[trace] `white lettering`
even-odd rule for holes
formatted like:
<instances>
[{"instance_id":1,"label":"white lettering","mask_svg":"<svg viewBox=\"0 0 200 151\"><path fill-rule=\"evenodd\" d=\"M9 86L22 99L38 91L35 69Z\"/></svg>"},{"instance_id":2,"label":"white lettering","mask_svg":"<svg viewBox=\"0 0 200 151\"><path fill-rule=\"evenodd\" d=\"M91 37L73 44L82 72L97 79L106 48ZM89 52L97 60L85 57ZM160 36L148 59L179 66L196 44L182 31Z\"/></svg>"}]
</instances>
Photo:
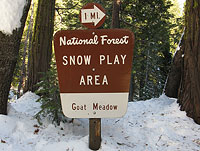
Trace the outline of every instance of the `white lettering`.
<instances>
[{"instance_id":1,"label":"white lettering","mask_svg":"<svg viewBox=\"0 0 200 151\"><path fill-rule=\"evenodd\" d=\"M102 37L101 35L101 43L103 46L106 42L108 45L114 44L114 45L118 44L116 45L121 44L128 44L128 40L129 36L124 36L120 38L110 38L112 39L108 38L108 36L107 35L103 35Z\"/></svg>"},{"instance_id":2,"label":"white lettering","mask_svg":"<svg viewBox=\"0 0 200 151\"><path fill-rule=\"evenodd\" d=\"M72 44L71 40L67 40L67 45L72 45Z\"/></svg>"},{"instance_id":3,"label":"white lettering","mask_svg":"<svg viewBox=\"0 0 200 151\"><path fill-rule=\"evenodd\" d=\"M63 65L67 65L68 63L67 56L63 56ZM64 61L65 61L65 62L64 63Z\"/></svg>"},{"instance_id":4,"label":"white lettering","mask_svg":"<svg viewBox=\"0 0 200 151\"><path fill-rule=\"evenodd\" d=\"M79 86L80 85L88 85L86 86L93 85L94 83L95 86L104 85L108 85L108 80L106 75L103 75L103 77L100 75L93 75L95 76L89 75L85 75L87 76L82 75L80 78Z\"/></svg>"},{"instance_id":5,"label":"white lettering","mask_svg":"<svg viewBox=\"0 0 200 151\"><path fill-rule=\"evenodd\" d=\"M105 60L105 56L104 55L100 55L100 65L102 65L102 62Z\"/></svg>"},{"instance_id":6,"label":"white lettering","mask_svg":"<svg viewBox=\"0 0 200 151\"><path fill-rule=\"evenodd\" d=\"M83 45L81 44L86 45L98 45L99 41L98 40L98 36L96 35L94 35L93 38L85 39L80 39L76 37L73 37L67 40L65 35L63 39L63 37L60 37L60 46L65 45L69 45L67 46L74 45Z\"/></svg>"},{"instance_id":7,"label":"white lettering","mask_svg":"<svg viewBox=\"0 0 200 151\"><path fill-rule=\"evenodd\" d=\"M104 75L102 85L106 84L107 86L108 84L108 82L107 77L108 76Z\"/></svg>"},{"instance_id":8,"label":"white lettering","mask_svg":"<svg viewBox=\"0 0 200 151\"><path fill-rule=\"evenodd\" d=\"M79 55L77 58L77 63L78 65L82 65L83 61L82 56Z\"/></svg>"},{"instance_id":9,"label":"white lettering","mask_svg":"<svg viewBox=\"0 0 200 151\"><path fill-rule=\"evenodd\" d=\"M87 85L93 85L92 81L93 77L90 75L88 75L87 78Z\"/></svg>"},{"instance_id":10,"label":"white lettering","mask_svg":"<svg viewBox=\"0 0 200 151\"><path fill-rule=\"evenodd\" d=\"M85 65L90 65L91 59L91 55L88 55L84 56Z\"/></svg>"},{"instance_id":11,"label":"white lettering","mask_svg":"<svg viewBox=\"0 0 200 151\"><path fill-rule=\"evenodd\" d=\"M91 55L83 55L85 56L78 55L77 57L75 56L68 56L70 57L66 56L63 56L63 65L80 65L78 66L83 65L90 65L91 61Z\"/></svg>"},{"instance_id":12,"label":"white lettering","mask_svg":"<svg viewBox=\"0 0 200 151\"><path fill-rule=\"evenodd\" d=\"M86 84L84 78L84 76L82 74L80 81L80 85L83 85L81 84L85 85Z\"/></svg>"},{"instance_id":13,"label":"white lettering","mask_svg":"<svg viewBox=\"0 0 200 151\"><path fill-rule=\"evenodd\" d=\"M96 34L94 37L94 43L96 46L99 42L98 41L98 36Z\"/></svg>"},{"instance_id":14,"label":"white lettering","mask_svg":"<svg viewBox=\"0 0 200 151\"><path fill-rule=\"evenodd\" d=\"M124 40L125 44L128 44L128 40L129 36L124 36Z\"/></svg>"},{"instance_id":15,"label":"white lettering","mask_svg":"<svg viewBox=\"0 0 200 151\"><path fill-rule=\"evenodd\" d=\"M66 37L65 35L63 40L63 37L60 37L60 46L65 45L66 45Z\"/></svg>"},{"instance_id":16,"label":"white lettering","mask_svg":"<svg viewBox=\"0 0 200 151\"><path fill-rule=\"evenodd\" d=\"M107 63L108 65L112 65L112 63L110 61L110 57L111 56L107 55Z\"/></svg>"},{"instance_id":17,"label":"white lettering","mask_svg":"<svg viewBox=\"0 0 200 151\"><path fill-rule=\"evenodd\" d=\"M73 65L71 64L75 65L75 56L70 56L70 65Z\"/></svg>"},{"instance_id":18,"label":"white lettering","mask_svg":"<svg viewBox=\"0 0 200 151\"><path fill-rule=\"evenodd\" d=\"M82 45L83 41L81 38L78 43L80 45Z\"/></svg>"},{"instance_id":19,"label":"white lettering","mask_svg":"<svg viewBox=\"0 0 200 151\"><path fill-rule=\"evenodd\" d=\"M100 58L99 62L100 60L100 64L101 66L104 62L108 65L123 64L125 64L126 55L115 55L113 56L109 55L103 56L105 55L100 55L100 56L99 60Z\"/></svg>"},{"instance_id":20,"label":"white lettering","mask_svg":"<svg viewBox=\"0 0 200 151\"><path fill-rule=\"evenodd\" d=\"M125 61L126 55L122 56L124 55L121 55L122 61L123 63L121 64L125 64Z\"/></svg>"},{"instance_id":21,"label":"white lettering","mask_svg":"<svg viewBox=\"0 0 200 151\"><path fill-rule=\"evenodd\" d=\"M63 46L68 45L68 46L77 45L97 45L99 44L98 35L94 35L92 38L80 39L82 38L72 37L68 39L67 38L66 36L60 37L60 46L65 45ZM120 38L109 38L108 35L102 35L100 40L102 45L106 44L111 45L111 44L115 45L124 44L128 44L129 40L128 42L129 36L124 36Z\"/></svg>"},{"instance_id":22,"label":"white lettering","mask_svg":"<svg viewBox=\"0 0 200 151\"><path fill-rule=\"evenodd\" d=\"M120 64L119 60L118 55L116 55L114 61L113 65L114 64Z\"/></svg>"},{"instance_id":23,"label":"white lettering","mask_svg":"<svg viewBox=\"0 0 200 151\"><path fill-rule=\"evenodd\" d=\"M103 35L102 37L101 35L101 39L102 45L104 45L104 41L106 41L105 37L109 37L107 35Z\"/></svg>"},{"instance_id":24,"label":"white lettering","mask_svg":"<svg viewBox=\"0 0 200 151\"><path fill-rule=\"evenodd\" d=\"M100 85L99 80L100 75L95 75L95 85Z\"/></svg>"}]
</instances>

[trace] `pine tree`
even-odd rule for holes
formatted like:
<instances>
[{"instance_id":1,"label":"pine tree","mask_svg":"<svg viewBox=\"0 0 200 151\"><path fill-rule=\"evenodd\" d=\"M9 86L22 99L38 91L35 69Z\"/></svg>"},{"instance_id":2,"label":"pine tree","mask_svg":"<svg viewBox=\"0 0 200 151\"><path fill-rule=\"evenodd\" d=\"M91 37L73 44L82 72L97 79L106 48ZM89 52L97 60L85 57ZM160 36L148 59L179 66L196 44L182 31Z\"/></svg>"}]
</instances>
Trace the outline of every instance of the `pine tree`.
<instances>
[{"instance_id":1,"label":"pine tree","mask_svg":"<svg viewBox=\"0 0 200 151\"><path fill-rule=\"evenodd\" d=\"M171 56L170 49L171 45L170 38L170 28L173 27L172 23L168 21L174 16L168 12L169 8L171 7L171 3L167 1L166 2L158 0L148 1L142 0L138 1L134 0L124 1L122 4L121 17L121 21L122 27L126 28L130 28L135 34L135 42L133 66L134 82L133 81L134 89L135 99L146 99L154 97L158 97L162 92L170 65L171 61Z\"/></svg>"},{"instance_id":2,"label":"pine tree","mask_svg":"<svg viewBox=\"0 0 200 151\"><path fill-rule=\"evenodd\" d=\"M36 118L37 118L39 123L42 124L41 118L47 117L51 122L56 124L59 125L61 121L65 122L66 118L64 116L62 112L61 105L60 94L58 84L57 73L55 61L53 63L52 61L51 68L46 72L40 73L42 76L41 81L35 85L39 88L38 89L35 93L41 97L37 101L41 103L41 110L36 114Z\"/></svg>"}]
</instances>

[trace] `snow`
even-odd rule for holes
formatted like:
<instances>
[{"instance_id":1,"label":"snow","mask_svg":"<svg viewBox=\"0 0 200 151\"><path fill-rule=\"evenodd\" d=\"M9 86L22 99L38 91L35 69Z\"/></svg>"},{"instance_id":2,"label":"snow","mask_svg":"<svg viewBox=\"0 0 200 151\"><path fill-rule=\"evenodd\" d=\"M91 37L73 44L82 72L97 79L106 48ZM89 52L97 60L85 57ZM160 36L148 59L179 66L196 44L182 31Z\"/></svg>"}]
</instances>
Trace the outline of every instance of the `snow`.
<instances>
[{"instance_id":1,"label":"snow","mask_svg":"<svg viewBox=\"0 0 200 151\"><path fill-rule=\"evenodd\" d=\"M127 113L123 118L113 119L102 119L102 141L100 151L192 151L196 151L200 150L200 125L195 124L191 118L187 117L185 112L179 110L179 107L175 99L169 98L163 95L158 98L151 99L146 101L132 102L128 104L128 109ZM75 119L73 123L61 123L61 125L56 127L50 121L44 120L44 125L39 125L34 116L40 109L40 104L36 101L39 97L33 93L29 92L22 96L21 98L10 103L9 107L8 116L0 115L0 150L3 151L78 151L89 151L88 144L89 123L87 119Z\"/></svg>"},{"instance_id":2,"label":"snow","mask_svg":"<svg viewBox=\"0 0 200 151\"><path fill-rule=\"evenodd\" d=\"M40 103L38 102L36 102L39 98L40 97L31 92L28 92L26 93L21 97L17 100L12 102L12 107L18 112L30 115L34 115L40 111ZM23 109L22 107L23 105Z\"/></svg>"},{"instance_id":3,"label":"snow","mask_svg":"<svg viewBox=\"0 0 200 151\"><path fill-rule=\"evenodd\" d=\"M4 34L8 34L8 35L12 34L12 31L20 27L21 25L20 19L21 19L23 13L23 9L26 3L26 0L0 0L0 32L1 30Z\"/></svg>"},{"instance_id":4,"label":"snow","mask_svg":"<svg viewBox=\"0 0 200 151\"><path fill-rule=\"evenodd\" d=\"M182 41L185 31L185 27L184 30L182 34L177 47L173 57L174 58L178 50L179 52L180 49L181 41Z\"/></svg>"}]
</instances>

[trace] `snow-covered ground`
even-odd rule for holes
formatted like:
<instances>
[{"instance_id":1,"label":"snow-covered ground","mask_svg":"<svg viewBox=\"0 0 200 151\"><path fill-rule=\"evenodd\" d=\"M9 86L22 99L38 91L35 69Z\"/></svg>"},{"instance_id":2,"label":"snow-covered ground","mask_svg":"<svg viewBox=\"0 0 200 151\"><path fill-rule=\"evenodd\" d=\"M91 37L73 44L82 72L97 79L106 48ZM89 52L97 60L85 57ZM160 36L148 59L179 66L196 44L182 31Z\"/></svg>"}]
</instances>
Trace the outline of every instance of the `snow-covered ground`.
<instances>
[{"instance_id":1,"label":"snow-covered ground","mask_svg":"<svg viewBox=\"0 0 200 151\"><path fill-rule=\"evenodd\" d=\"M102 119L102 142L100 151L200 151L200 125L195 124L192 119L188 118L184 112L180 111L175 99L171 99L163 95L159 98L143 101L129 103L127 113L123 118L115 119ZM41 127L37 122L37 120L33 118L34 114L39 110L41 104L35 102L39 97L29 91L22 97L9 105L9 112L8 116L0 115L0 151L89 151L88 146L88 119L75 119L73 123L66 123L56 127L46 120Z\"/></svg>"}]
</instances>

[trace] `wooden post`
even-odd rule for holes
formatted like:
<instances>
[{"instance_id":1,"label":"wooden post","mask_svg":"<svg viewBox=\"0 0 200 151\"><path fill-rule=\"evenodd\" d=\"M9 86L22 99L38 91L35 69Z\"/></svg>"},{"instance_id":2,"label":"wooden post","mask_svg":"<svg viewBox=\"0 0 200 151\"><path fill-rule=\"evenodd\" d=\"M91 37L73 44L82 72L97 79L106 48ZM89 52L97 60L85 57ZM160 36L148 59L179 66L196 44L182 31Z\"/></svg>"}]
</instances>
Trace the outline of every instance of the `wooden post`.
<instances>
[{"instance_id":1,"label":"wooden post","mask_svg":"<svg viewBox=\"0 0 200 151\"><path fill-rule=\"evenodd\" d=\"M92 150L98 150L100 148L101 144L101 119L99 118L92 118L90 119L89 120L89 148Z\"/></svg>"}]
</instances>

